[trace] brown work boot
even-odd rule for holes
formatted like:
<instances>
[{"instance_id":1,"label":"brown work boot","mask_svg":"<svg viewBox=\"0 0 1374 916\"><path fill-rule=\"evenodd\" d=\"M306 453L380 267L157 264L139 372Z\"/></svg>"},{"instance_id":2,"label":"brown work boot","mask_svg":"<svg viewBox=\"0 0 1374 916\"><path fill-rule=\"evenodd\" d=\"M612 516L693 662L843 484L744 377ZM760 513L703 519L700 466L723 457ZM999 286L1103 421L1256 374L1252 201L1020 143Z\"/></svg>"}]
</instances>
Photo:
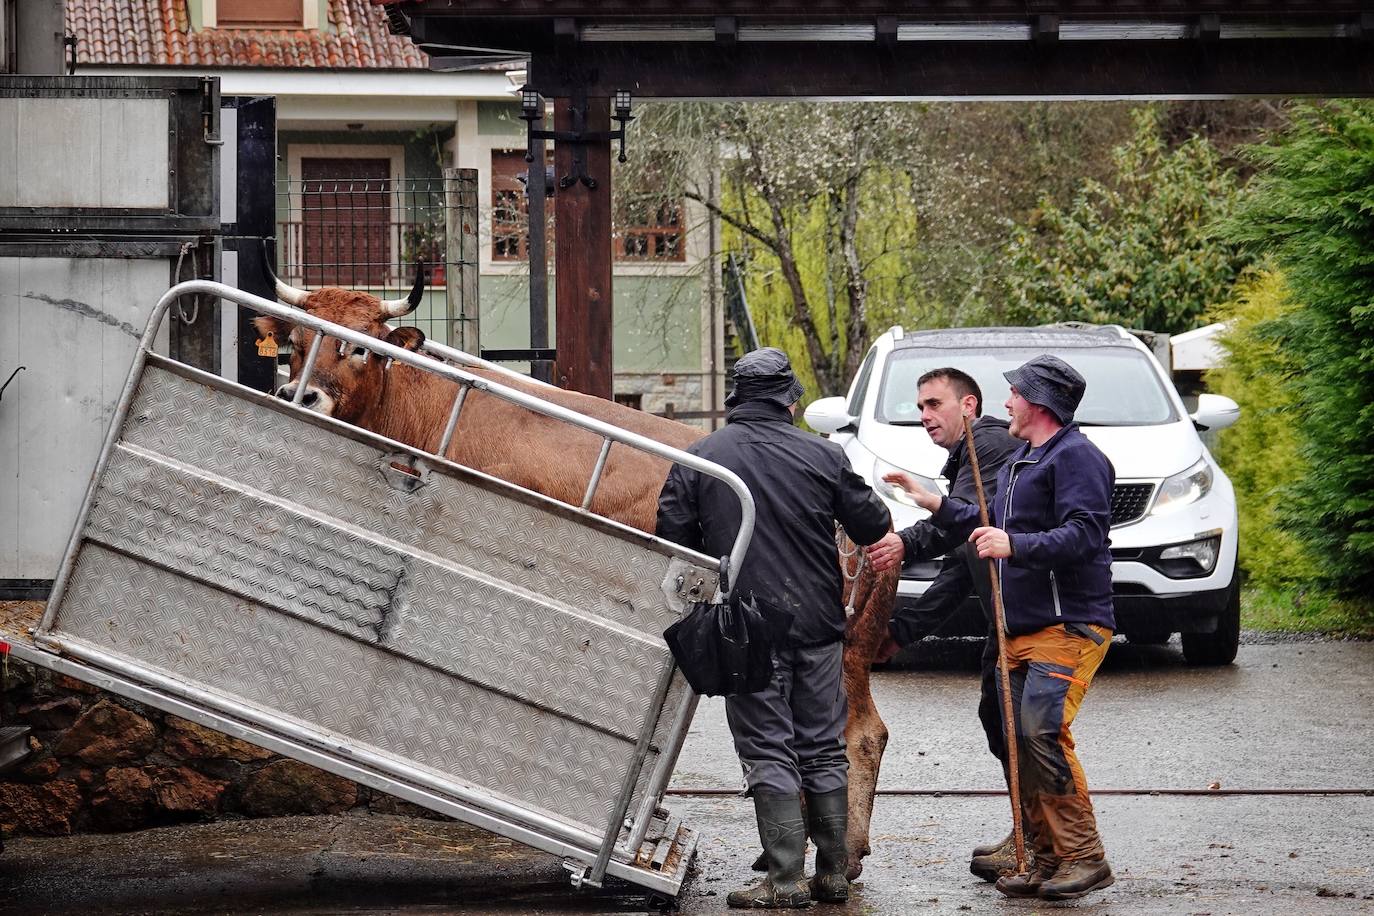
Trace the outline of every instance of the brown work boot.
<instances>
[{"instance_id":1,"label":"brown work boot","mask_svg":"<svg viewBox=\"0 0 1374 916\"><path fill-rule=\"evenodd\" d=\"M985 844L974 847L971 854L972 859L995 854L1004 849L1011 849L1014 842L1014 838L1012 833L1008 833L1005 837L998 841L989 844Z\"/></svg>"},{"instance_id":2,"label":"brown work boot","mask_svg":"<svg viewBox=\"0 0 1374 916\"><path fill-rule=\"evenodd\" d=\"M1071 860L1062 862L1052 875L1039 886L1038 897L1049 900L1063 900L1079 898L1093 891L1107 887L1114 883L1114 877L1110 867L1105 858Z\"/></svg>"},{"instance_id":3,"label":"brown work boot","mask_svg":"<svg viewBox=\"0 0 1374 916\"><path fill-rule=\"evenodd\" d=\"M1027 873L1004 875L996 880L995 886L998 891L1009 897L1026 898L1040 896L1040 889L1044 882L1056 873L1056 863L1041 860L1040 864L1032 868Z\"/></svg>"},{"instance_id":4,"label":"brown work boot","mask_svg":"<svg viewBox=\"0 0 1374 916\"><path fill-rule=\"evenodd\" d=\"M1000 843L975 847L970 864L970 872L985 881L995 882L999 877L1016 874L1017 867L1014 838L1010 835ZM1035 857L1028 839L1025 843L1026 862L1029 870L1034 871Z\"/></svg>"}]
</instances>

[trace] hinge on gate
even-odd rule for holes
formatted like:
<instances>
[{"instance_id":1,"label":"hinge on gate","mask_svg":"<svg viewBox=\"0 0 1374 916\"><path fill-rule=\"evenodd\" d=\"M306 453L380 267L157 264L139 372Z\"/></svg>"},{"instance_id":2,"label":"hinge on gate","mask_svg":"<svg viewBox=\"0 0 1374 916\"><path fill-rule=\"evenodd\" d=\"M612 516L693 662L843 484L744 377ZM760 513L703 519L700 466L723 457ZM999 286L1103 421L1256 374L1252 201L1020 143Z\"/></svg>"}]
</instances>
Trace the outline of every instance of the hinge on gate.
<instances>
[{"instance_id":1,"label":"hinge on gate","mask_svg":"<svg viewBox=\"0 0 1374 916\"><path fill-rule=\"evenodd\" d=\"M579 889L585 886L601 888L601 882L592 882L590 878L591 868L585 864L568 859L564 859L562 865L570 874L570 882L575 889Z\"/></svg>"},{"instance_id":2,"label":"hinge on gate","mask_svg":"<svg viewBox=\"0 0 1374 916\"><path fill-rule=\"evenodd\" d=\"M201 80L202 88L202 105L203 139L207 145L222 146L224 141L220 134L220 118L217 94L215 90L214 78L204 76Z\"/></svg>"}]
</instances>

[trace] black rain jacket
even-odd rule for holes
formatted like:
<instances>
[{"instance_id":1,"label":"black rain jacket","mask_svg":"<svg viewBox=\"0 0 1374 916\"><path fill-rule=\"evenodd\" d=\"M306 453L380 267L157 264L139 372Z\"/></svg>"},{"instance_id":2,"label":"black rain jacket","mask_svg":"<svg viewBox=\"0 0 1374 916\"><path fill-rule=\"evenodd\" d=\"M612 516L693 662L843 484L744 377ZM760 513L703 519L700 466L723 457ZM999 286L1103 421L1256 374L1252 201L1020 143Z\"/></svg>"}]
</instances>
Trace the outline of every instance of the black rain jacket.
<instances>
[{"instance_id":1,"label":"black rain jacket","mask_svg":"<svg viewBox=\"0 0 1374 916\"><path fill-rule=\"evenodd\" d=\"M974 439L979 461L979 468L990 510L995 493L997 475L1008 457L1024 443L1008 434L1009 423L996 417L982 416L973 422ZM949 534L927 519L899 531L904 547L904 562L932 559L948 553L962 544L965 538ZM950 481L949 498L963 501L977 507L978 503L971 462L967 460L966 440L962 437L949 450L948 459L940 475Z\"/></svg>"},{"instance_id":2,"label":"black rain jacket","mask_svg":"<svg viewBox=\"0 0 1374 916\"><path fill-rule=\"evenodd\" d=\"M968 551L963 537L949 534L926 519L899 531L904 547L903 563L945 555L939 573L926 591L915 602L899 602L889 625L889 632L898 645L905 647L932 633L960 608L974 590L975 580L986 579L985 564ZM1007 421L984 415L973 422L974 437L985 494L990 510L995 501L997 477L1004 463L1023 443L1009 434ZM940 475L951 481L949 498L977 506L977 494L965 439L961 438L952 448ZM993 612L986 596L987 585L979 585L978 590L985 615L992 620Z\"/></svg>"},{"instance_id":3,"label":"black rain jacket","mask_svg":"<svg viewBox=\"0 0 1374 916\"><path fill-rule=\"evenodd\" d=\"M753 495L756 508L755 530L741 570L732 571L733 591L743 596L751 593L794 615L788 647L823 646L843 638L846 623L842 601L843 585L833 527L838 520L853 541L864 546L882 538L891 526L889 511L869 486L851 468L839 445L794 427L789 409L769 401L755 400L740 404L727 413L727 425L690 446L688 452L721 465L739 475ZM660 495L656 533L661 537L718 558L729 553L740 524L740 503L724 482L674 464Z\"/></svg>"}]
</instances>

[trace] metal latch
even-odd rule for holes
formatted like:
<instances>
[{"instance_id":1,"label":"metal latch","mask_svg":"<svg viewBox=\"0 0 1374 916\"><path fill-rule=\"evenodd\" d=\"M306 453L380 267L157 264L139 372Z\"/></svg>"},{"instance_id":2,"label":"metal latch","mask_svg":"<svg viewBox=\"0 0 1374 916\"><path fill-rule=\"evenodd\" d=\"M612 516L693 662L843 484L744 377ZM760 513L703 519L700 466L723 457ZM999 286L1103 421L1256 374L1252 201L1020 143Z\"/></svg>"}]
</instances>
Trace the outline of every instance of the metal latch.
<instances>
[{"instance_id":1,"label":"metal latch","mask_svg":"<svg viewBox=\"0 0 1374 916\"><path fill-rule=\"evenodd\" d=\"M405 493L412 493L428 483L431 472L430 467L424 462L406 453L394 453L383 456L381 469L389 485L393 488Z\"/></svg>"},{"instance_id":2,"label":"metal latch","mask_svg":"<svg viewBox=\"0 0 1374 916\"><path fill-rule=\"evenodd\" d=\"M670 560L666 574L662 584L662 592L669 602L684 611L686 605L701 601L710 600L717 591L718 576L715 571L695 565L685 559L675 557Z\"/></svg>"}]
</instances>

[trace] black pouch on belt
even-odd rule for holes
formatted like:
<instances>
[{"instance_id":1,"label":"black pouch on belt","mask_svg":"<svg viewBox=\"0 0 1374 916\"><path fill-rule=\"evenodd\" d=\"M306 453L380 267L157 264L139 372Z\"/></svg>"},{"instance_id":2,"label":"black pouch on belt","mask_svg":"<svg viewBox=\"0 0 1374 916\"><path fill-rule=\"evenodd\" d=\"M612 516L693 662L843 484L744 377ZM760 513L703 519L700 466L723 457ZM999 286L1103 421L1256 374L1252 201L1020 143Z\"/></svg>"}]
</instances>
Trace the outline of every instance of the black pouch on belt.
<instances>
[{"instance_id":1,"label":"black pouch on belt","mask_svg":"<svg viewBox=\"0 0 1374 916\"><path fill-rule=\"evenodd\" d=\"M1074 622L1067 622L1062 625L1067 631L1091 640L1097 645L1102 645L1106 638L1085 624Z\"/></svg>"}]
</instances>

